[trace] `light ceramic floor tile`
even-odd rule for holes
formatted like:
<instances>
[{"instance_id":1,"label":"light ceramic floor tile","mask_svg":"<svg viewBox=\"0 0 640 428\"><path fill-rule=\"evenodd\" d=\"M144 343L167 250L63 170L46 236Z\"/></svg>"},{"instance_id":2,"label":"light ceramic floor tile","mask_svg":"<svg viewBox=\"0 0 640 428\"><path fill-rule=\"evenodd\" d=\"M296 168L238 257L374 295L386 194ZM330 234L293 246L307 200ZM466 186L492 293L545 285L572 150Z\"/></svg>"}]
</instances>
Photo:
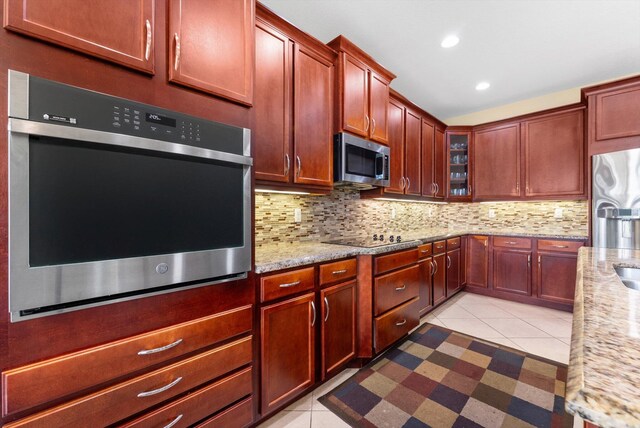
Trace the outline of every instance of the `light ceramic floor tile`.
<instances>
[{"instance_id":1,"label":"light ceramic floor tile","mask_svg":"<svg viewBox=\"0 0 640 428\"><path fill-rule=\"evenodd\" d=\"M546 337L550 337L550 335L526 322L520 319L512 318L506 319L485 319L484 322L500 333L505 337L510 338L525 338Z\"/></svg>"},{"instance_id":2,"label":"light ceramic floor tile","mask_svg":"<svg viewBox=\"0 0 640 428\"><path fill-rule=\"evenodd\" d=\"M450 319L440 320L444 323L446 328L480 338L488 339L495 338L501 338L505 336L498 332L482 321L477 319L458 319L452 318Z\"/></svg>"},{"instance_id":3,"label":"light ceramic floor tile","mask_svg":"<svg viewBox=\"0 0 640 428\"><path fill-rule=\"evenodd\" d=\"M350 426L333 413L327 409L326 411L314 411L311 416L311 428L349 428Z\"/></svg>"},{"instance_id":4,"label":"light ceramic floor tile","mask_svg":"<svg viewBox=\"0 0 640 428\"><path fill-rule=\"evenodd\" d=\"M486 339L487 341L510 347L522 351L523 349L508 338L502 338L504 337L500 338L496 338Z\"/></svg>"},{"instance_id":5,"label":"light ceramic floor tile","mask_svg":"<svg viewBox=\"0 0 640 428\"><path fill-rule=\"evenodd\" d=\"M476 304L485 304L489 303L490 304L494 302L500 300L490 297L477 294L463 292L458 295L459 297L457 303L463 306L468 306Z\"/></svg>"},{"instance_id":6,"label":"light ceramic floor tile","mask_svg":"<svg viewBox=\"0 0 640 428\"><path fill-rule=\"evenodd\" d=\"M535 318L537 319L524 318L523 320L530 324L554 337L559 338L571 338L572 324L570 321L559 318Z\"/></svg>"},{"instance_id":7,"label":"light ceramic floor tile","mask_svg":"<svg viewBox=\"0 0 640 428\"><path fill-rule=\"evenodd\" d=\"M311 424L311 419L312 411L282 411L277 414L265 422L259 425L258 428L310 428Z\"/></svg>"},{"instance_id":8,"label":"light ceramic floor tile","mask_svg":"<svg viewBox=\"0 0 640 428\"><path fill-rule=\"evenodd\" d=\"M557 317L564 320L573 321L573 313L571 312L562 311L558 311Z\"/></svg>"},{"instance_id":9,"label":"light ceramic floor tile","mask_svg":"<svg viewBox=\"0 0 640 428\"><path fill-rule=\"evenodd\" d=\"M526 352L566 364L569 362L569 356L570 346L555 338L512 338L511 340L523 348Z\"/></svg>"},{"instance_id":10,"label":"light ceramic floor tile","mask_svg":"<svg viewBox=\"0 0 640 428\"><path fill-rule=\"evenodd\" d=\"M465 310L480 319L503 318L516 318L516 316L504 310L493 304L487 303L477 303L467 306L463 306Z\"/></svg>"},{"instance_id":11,"label":"light ceramic floor tile","mask_svg":"<svg viewBox=\"0 0 640 428\"><path fill-rule=\"evenodd\" d=\"M571 338L557 338L564 343L568 344L566 345L571 345Z\"/></svg>"},{"instance_id":12,"label":"light ceramic floor tile","mask_svg":"<svg viewBox=\"0 0 640 428\"><path fill-rule=\"evenodd\" d=\"M312 393L309 393L293 403L284 409L286 411L307 411L312 410Z\"/></svg>"},{"instance_id":13,"label":"light ceramic floor tile","mask_svg":"<svg viewBox=\"0 0 640 428\"><path fill-rule=\"evenodd\" d=\"M452 318L474 318L476 317L466 310L461 306L455 305L451 305L453 306L446 307L442 309L438 308L434 311L434 315L441 320Z\"/></svg>"},{"instance_id":14,"label":"light ceramic floor tile","mask_svg":"<svg viewBox=\"0 0 640 428\"><path fill-rule=\"evenodd\" d=\"M506 311L520 318L559 318L564 316L565 312L553 309L523 304L515 302L505 301L506 302L496 303L496 304Z\"/></svg>"},{"instance_id":15,"label":"light ceramic floor tile","mask_svg":"<svg viewBox=\"0 0 640 428\"><path fill-rule=\"evenodd\" d=\"M345 369L345 370L314 390L312 393L313 398L312 401L312 411L321 410L328 410L317 400L347 380L356 373L359 369Z\"/></svg>"},{"instance_id":16,"label":"light ceramic floor tile","mask_svg":"<svg viewBox=\"0 0 640 428\"><path fill-rule=\"evenodd\" d=\"M447 328L447 327L443 322L443 321L436 317L433 317L428 323L439 326Z\"/></svg>"}]
</instances>

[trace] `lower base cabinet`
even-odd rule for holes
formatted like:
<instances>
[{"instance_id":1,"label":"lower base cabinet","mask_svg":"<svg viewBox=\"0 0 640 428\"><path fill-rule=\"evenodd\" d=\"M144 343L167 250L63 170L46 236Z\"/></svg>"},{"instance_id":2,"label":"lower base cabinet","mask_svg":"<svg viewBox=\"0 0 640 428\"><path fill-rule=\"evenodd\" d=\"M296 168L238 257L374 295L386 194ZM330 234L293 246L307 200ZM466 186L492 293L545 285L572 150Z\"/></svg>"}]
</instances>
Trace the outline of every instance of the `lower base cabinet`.
<instances>
[{"instance_id":1,"label":"lower base cabinet","mask_svg":"<svg viewBox=\"0 0 640 428\"><path fill-rule=\"evenodd\" d=\"M446 273L447 290L446 293L447 297L452 295L456 292L461 289L460 261L460 251L462 251L458 248L451 251L448 251L446 257L447 268Z\"/></svg>"},{"instance_id":2,"label":"lower base cabinet","mask_svg":"<svg viewBox=\"0 0 640 428\"><path fill-rule=\"evenodd\" d=\"M321 352L322 358L321 379L324 380L337 372L342 366L355 357L355 350L356 339L355 335L356 315L356 281L344 284L336 285L320 291L320 296L322 308L321 325Z\"/></svg>"},{"instance_id":3,"label":"lower base cabinet","mask_svg":"<svg viewBox=\"0 0 640 428\"><path fill-rule=\"evenodd\" d=\"M573 304L575 291L577 256L577 250L582 243L541 240L538 243L538 247L536 269L536 296L540 299L547 301L560 303Z\"/></svg>"},{"instance_id":4,"label":"lower base cabinet","mask_svg":"<svg viewBox=\"0 0 640 428\"><path fill-rule=\"evenodd\" d=\"M531 295L531 250L514 250L510 249L494 248L493 253L493 288L497 290L524 295Z\"/></svg>"},{"instance_id":5,"label":"lower base cabinet","mask_svg":"<svg viewBox=\"0 0 640 428\"><path fill-rule=\"evenodd\" d=\"M438 254L433 256L433 263L434 267L433 278L433 302L434 306L442 302L447 299L446 288L446 254Z\"/></svg>"}]
</instances>

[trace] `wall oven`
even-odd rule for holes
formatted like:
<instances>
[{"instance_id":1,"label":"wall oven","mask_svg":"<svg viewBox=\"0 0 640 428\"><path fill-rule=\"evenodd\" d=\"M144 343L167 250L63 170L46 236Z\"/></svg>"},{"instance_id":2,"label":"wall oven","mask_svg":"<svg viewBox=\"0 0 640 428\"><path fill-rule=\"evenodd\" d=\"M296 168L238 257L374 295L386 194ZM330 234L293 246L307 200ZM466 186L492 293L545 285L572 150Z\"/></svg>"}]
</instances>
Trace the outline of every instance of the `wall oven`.
<instances>
[{"instance_id":1,"label":"wall oven","mask_svg":"<svg viewBox=\"0 0 640 428\"><path fill-rule=\"evenodd\" d=\"M390 185L389 176L389 164L390 148L385 146L344 133L335 134L334 141L334 182L337 184L348 184L363 188L370 188L374 186L386 187Z\"/></svg>"},{"instance_id":2,"label":"wall oven","mask_svg":"<svg viewBox=\"0 0 640 428\"><path fill-rule=\"evenodd\" d=\"M9 71L9 307L12 322L123 300L243 278L251 268L251 182L250 131L87 90L58 83L14 71Z\"/></svg>"}]
</instances>

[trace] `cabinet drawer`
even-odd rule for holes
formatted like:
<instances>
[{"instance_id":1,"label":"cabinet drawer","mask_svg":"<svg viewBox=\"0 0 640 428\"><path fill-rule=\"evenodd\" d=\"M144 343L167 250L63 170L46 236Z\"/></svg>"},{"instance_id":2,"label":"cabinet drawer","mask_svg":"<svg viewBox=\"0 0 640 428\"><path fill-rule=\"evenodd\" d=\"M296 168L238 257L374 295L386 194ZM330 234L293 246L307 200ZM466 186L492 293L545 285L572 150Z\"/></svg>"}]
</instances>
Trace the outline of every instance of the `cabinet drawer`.
<instances>
[{"instance_id":1,"label":"cabinet drawer","mask_svg":"<svg viewBox=\"0 0 640 428\"><path fill-rule=\"evenodd\" d=\"M253 399L250 397L215 416L196 426L196 428L208 428L231 427L231 426L238 427L243 427L247 426L253 422Z\"/></svg>"},{"instance_id":2,"label":"cabinet drawer","mask_svg":"<svg viewBox=\"0 0 640 428\"><path fill-rule=\"evenodd\" d=\"M2 372L2 380L5 390L5 398L3 402L3 415L11 414L44 403L145 368L250 331L252 327L252 306L245 306L240 308L125 339L22 367Z\"/></svg>"},{"instance_id":3,"label":"cabinet drawer","mask_svg":"<svg viewBox=\"0 0 640 428\"><path fill-rule=\"evenodd\" d=\"M545 240L539 239L537 245L538 250L554 251L563 252L569 252L576 253L580 247L584 246L584 241L575 241L553 240Z\"/></svg>"},{"instance_id":4,"label":"cabinet drawer","mask_svg":"<svg viewBox=\"0 0 640 428\"><path fill-rule=\"evenodd\" d=\"M107 426L198 386L210 380L252 362L252 338L248 337L190 358L80 398L7 425L6 427L44 427L49 428L67 426L83 426L90 420L92 426Z\"/></svg>"},{"instance_id":5,"label":"cabinet drawer","mask_svg":"<svg viewBox=\"0 0 640 428\"><path fill-rule=\"evenodd\" d=\"M461 240L460 236L455 238L452 238L447 240L447 250L450 250L460 248Z\"/></svg>"},{"instance_id":6,"label":"cabinet drawer","mask_svg":"<svg viewBox=\"0 0 640 428\"><path fill-rule=\"evenodd\" d=\"M523 249L532 249L532 243L530 238L512 237L493 237L493 243L494 247L516 248Z\"/></svg>"},{"instance_id":7,"label":"cabinet drawer","mask_svg":"<svg viewBox=\"0 0 640 428\"><path fill-rule=\"evenodd\" d=\"M375 257L374 266L374 274L376 275L406 266L417 262L418 258L418 248L409 250Z\"/></svg>"},{"instance_id":8,"label":"cabinet drawer","mask_svg":"<svg viewBox=\"0 0 640 428\"><path fill-rule=\"evenodd\" d=\"M322 285L333 283L345 280L355 277L357 273L357 264L356 259L345 260L336 262L323 264L319 266L319 283Z\"/></svg>"},{"instance_id":9,"label":"cabinet drawer","mask_svg":"<svg viewBox=\"0 0 640 428\"><path fill-rule=\"evenodd\" d=\"M429 244L425 244L418 246L418 250L419 258L422 259L431 256L433 252L432 245L432 243L427 243Z\"/></svg>"},{"instance_id":10,"label":"cabinet drawer","mask_svg":"<svg viewBox=\"0 0 640 428\"><path fill-rule=\"evenodd\" d=\"M314 267L305 268L273 275L265 276L261 278L261 302L268 301L295 294L299 292L313 289L315 284L314 279Z\"/></svg>"},{"instance_id":11,"label":"cabinet drawer","mask_svg":"<svg viewBox=\"0 0 640 428\"><path fill-rule=\"evenodd\" d=\"M433 243L433 254L438 254L442 253L446 251L446 241L444 240L442 241L437 241Z\"/></svg>"},{"instance_id":12,"label":"cabinet drawer","mask_svg":"<svg viewBox=\"0 0 640 428\"><path fill-rule=\"evenodd\" d=\"M252 368L247 368L241 371L190 394L159 409L125 424L121 427L164 427L169 426L176 428L189 427L230 404L252 393ZM233 426L244 426L251 422L251 416L244 424L234 421ZM251 398L242 402L250 404ZM216 416L221 416L228 411Z\"/></svg>"},{"instance_id":13,"label":"cabinet drawer","mask_svg":"<svg viewBox=\"0 0 640 428\"><path fill-rule=\"evenodd\" d=\"M419 292L420 270L420 265L416 265L376 278L374 282L374 298L375 304L374 315L379 315L392 308L417 296Z\"/></svg>"},{"instance_id":14,"label":"cabinet drawer","mask_svg":"<svg viewBox=\"0 0 640 428\"><path fill-rule=\"evenodd\" d=\"M379 352L387 347L405 335L419 324L419 299L417 297L395 309L394 309L379 317L375 318L375 351Z\"/></svg>"}]
</instances>

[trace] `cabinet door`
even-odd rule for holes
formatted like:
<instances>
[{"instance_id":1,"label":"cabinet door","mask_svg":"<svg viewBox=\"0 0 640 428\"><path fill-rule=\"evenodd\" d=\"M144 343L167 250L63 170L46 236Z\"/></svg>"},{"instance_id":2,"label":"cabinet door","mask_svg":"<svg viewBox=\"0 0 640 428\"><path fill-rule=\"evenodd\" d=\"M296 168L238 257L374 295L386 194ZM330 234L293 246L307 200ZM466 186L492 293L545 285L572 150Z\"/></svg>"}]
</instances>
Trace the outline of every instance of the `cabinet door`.
<instances>
[{"instance_id":1,"label":"cabinet door","mask_svg":"<svg viewBox=\"0 0 640 428\"><path fill-rule=\"evenodd\" d=\"M345 53L342 53L342 120L342 128L347 131L367 138L370 125L370 119L368 115L368 69L363 63Z\"/></svg>"},{"instance_id":2,"label":"cabinet door","mask_svg":"<svg viewBox=\"0 0 640 428\"><path fill-rule=\"evenodd\" d=\"M634 82L613 87L588 96L589 122L589 149L590 155L640 147L640 83Z\"/></svg>"},{"instance_id":3,"label":"cabinet door","mask_svg":"<svg viewBox=\"0 0 640 428\"><path fill-rule=\"evenodd\" d=\"M477 287L488 288L488 258L489 254L488 247L488 242L489 238L486 236L469 236L467 241L468 249L468 254L466 267L467 269L467 286L472 286Z\"/></svg>"},{"instance_id":4,"label":"cabinet door","mask_svg":"<svg viewBox=\"0 0 640 428\"><path fill-rule=\"evenodd\" d=\"M252 105L253 99L255 2L251 0L169 0L169 81L187 86L247 105Z\"/></svg>"},{"instance_id":5,"label":"cabinet door","mask_svg":"<svg viewBox=\"0 0 640 428\"><path fill-rule=\"evenodd\" d=\"M520 158L519 127L517 123L496 128L474 132L473 161L473 167L474 199L495 199L516 198L520 196Z\"/></svg>"},{"instance_id":6,"label":"cabinet door","mask_svg":"<svg viewBox=\"0 0 640 428\"><path fill-rule=\"evenodd\" d=\"M433 257L434 268L433 279L433 304L436 305L446 299L446 254L440 254Z\"/></svg>"},{"instance_id":7,"label":"cabinet door","mask_svg":"<svg viewBox=\"0 0 640 428\"><path fill-rule=\"evenodd\" d=\"M498 291L502 291L531 296L531 251L494 248L493 253L493 288Z\"/></svg>"},{"instance_id":8,"label":"cabinet door","mask_svg":"<svg viewBox=\"0 0 640 428\"><path fill-rule=\"evenodd\" d=\"M320 315L316 313L314 302L315 293L309 293L300 297L265 307L261 309L261 369L262 413L268 412L312 385L314 381L314 369L315 341L314 326Z\"/></svg>"},{"instance_id":9,"label":"cabinet door","mask_svg":"<svg viewBox=\"0 0 640 428\"><path fill-rule=\"evenodd\" d=\"M302 45L296 45L294 64L295 81L294 88L294 159L292 159L292 168L295 161L295 170L294 183L331 187L333 180L333 145L332 118L333 66L331 62L319 57L311 50Z\"/></svg>"},{"instance_id":10,"label":"cabinet door","mask_svg":"<svg viewBox=\"0 0 640 428\"><path fill-rule=\"evenodd\" d=\"M446 280L447 282L447 295L448 297L452 295L459 290L461 286L460 273L460 248L447 252L446 256L447 268Z\"/></svg>"},{"instance_id":11,"label":"cabinet door","mask_svg":"<svg viewBox=\"0 0 640 428\"><path fill-rule=\"evenodd\" d=\"M369 136L371 140L386 144L388 141L388 128L387 124L389 97L389 83L380 76L370 71L370 83L369 87L370 95L369 109L370 121Z\"/></svg>"},{"instance_id":12,"label":"cabinet door","mask_svg":"<svg viewBox=\"0 0 640 428\"><path fill-rule=\"evenodd\" d=\"M434 165L435 126L423 120L422 125L422 195L431 197L435 196Z\"/></svg>"},{"instance_id":13,"label":"cabinet door","mask_svg":"<svg viewBox=\"0 0 640 428\"><path fill-rule=\"evenodd\" d=\"M390 186L384 188L384 193L398 193L402 194L404 191L404 106L391 98L389 104L389 137L388 141L390 149Z\"/></svg>"},{"instance_id":14,"label":"cabinet door","mask_svg":"<svg viewBox=\"0 0 640 428\"><path fill-rule=\"evenodd\" d=\"M467 271L466 267L468 238L467 236L461 236L460 255L460 280L461 286L465 286L467 282Z\"/></svg>"},{"instance_id":15,"label":"cabinet door","mask_svg":"<svg viewBox=\"0 0 640 428\"><path fill-rule=\"evenodd\" d=\"M405 172L406 182L405 193L412 195L421 195L421 152L420 148L421 144L421 130L422 124L421 117L407 109L405 117Z\"/></svg>"},{"instance_id":16,"label":"cabinet door","mask_svg":"<svg viewBox=\"0 0 640 428\"><path fill-rule=\"evenodd\" d=\"M5 0L4 5L4 27L8 29L120 64L132 68L153 74L154 70L154 0L132 0L118 3L116 8L112 2L91 2L84 0L60 0L55 2L48 0Z\"/></svg>"},{"instance_id":17,"label":"cabinet door","mask_svg":"<svg viewBox=\"0 0 640 428\"><path fill-rule=\"evenodd\" d=\"M291 126L290 119L292 115L291 102L291 93L292 45L288 37L259 22L256 25L256 68L260 72L256 74L254 106L252 110L253 117L254 165L256 179L281 182L289 181L291 162Z\"/></svg>"},{"instance_id":18,"label":"cabinet door","mask_svg":"<svg viewBox=\"0 0 640 428\"><path fill-rule=\"evenodd\" d=\"M445 175L446 155L444 132L436 128L435 134L434 147L434 181L436 185L436 198L444 198L446 191Z\"/></svg>"},{"instance_id":19,"label":"cabinet door","mask_svg":"<svg viewBox=\"0 0 640 428\"><path fill-rule=\"evenodd\" d=\"M564 303L573 304L574 300L577 262L577 253L571 253L538 252L536 277L537 297L547 300Z\"/></svg>"},{"instance_id":20,"label":"cabinet door","mask_svg":"<svg viewBox=\"0 0 640 428\"><path fill-rule=\"evenodd\" d=\"M337 285L320 291L322 309L321 314L321 341L322 369L322 380L334 373L355 356L356 288L356 283L354 281L349 283Z\"/></svg>"},{"instance_id":21,"label":"cabinet door","mask_svg":"<svg viewBox=\"0 0 640 428\"><path fill-rule=\"evenodd\" d=\"M421 316L433 308L433 294L432 290L433 284L433 277L434 267L432 258L430 257L419 262L418 264L420 272L419 279L419 311Z\"/></svg>"},{"instance_id":22,"label":"cabinet door","mask_svg":"<svg viewBox=\"0 0 640 428\"><path fill-rule=\"evenodd\" d=\"M522 132L525 166L525 196L538 197L585 195L584 158L584 113L582 109L574 112L553 115L535 120L526 121L522 125Z\"/></svg>"}]
</instances>

